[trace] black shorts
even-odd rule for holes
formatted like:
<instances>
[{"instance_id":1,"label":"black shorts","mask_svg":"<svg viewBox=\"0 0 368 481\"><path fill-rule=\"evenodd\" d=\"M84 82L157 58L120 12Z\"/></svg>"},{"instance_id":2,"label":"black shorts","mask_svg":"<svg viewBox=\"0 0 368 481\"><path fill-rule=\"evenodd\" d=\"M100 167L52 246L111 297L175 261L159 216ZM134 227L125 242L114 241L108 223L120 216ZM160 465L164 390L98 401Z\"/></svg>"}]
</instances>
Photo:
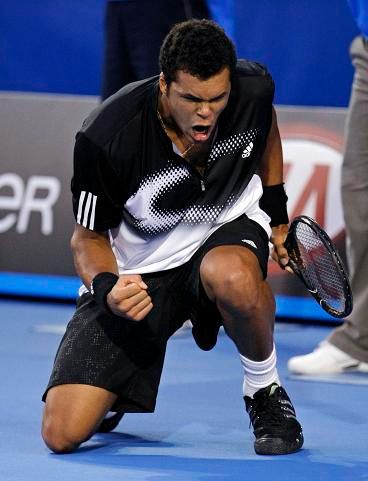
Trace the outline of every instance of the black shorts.
<instances>
[{"instance_id":1,"label":"black shorts","mask_svg":"<svg viewBox=\"0 0 368 481\"><path fill-rule=\"evenodd\" d=\"M265 279L267 272L267 263L269 255L268 237L263 228L244 215L233 221L226 224L213 233L190 260L182 266L162 272L142 275L155 308L140 322L131 321L101 311L90 293L83 294L78 300L76 311L68 326L57 352L51 377L43 397L45 401L48 389L59 384L85 384L100 387L117 394L118 398L114 406L115 410L127 412L154 412L155 405L165 354L167 341L174 332L181 327L186 320L190 319L194 325L200 323L204 312L215 313L216 317L220 316L214 304L206 296L200 282L199 271L201 262L205 254L213 248L222 245L241 245L251 250L257 257Z\"/></svg>"}]
</instances>

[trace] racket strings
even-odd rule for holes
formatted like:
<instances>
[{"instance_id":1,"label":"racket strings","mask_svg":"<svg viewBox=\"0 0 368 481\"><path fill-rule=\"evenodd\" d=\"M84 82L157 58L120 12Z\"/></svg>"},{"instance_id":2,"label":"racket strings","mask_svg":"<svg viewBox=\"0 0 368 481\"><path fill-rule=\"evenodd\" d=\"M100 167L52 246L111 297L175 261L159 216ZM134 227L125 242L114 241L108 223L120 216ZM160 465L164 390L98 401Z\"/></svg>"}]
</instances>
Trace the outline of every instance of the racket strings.
<instances>
[{"instance_id":1,"label":"racket strings","mask_svg":"<svg viewBox=\"0 0 368 481\"><path fill-rule=\"evenodd\" d=\"M307 224L298 224L296 231L296 239L303 265L301 266L311 286L316 288L321 298L333 309L340 311L344 311L345 307L345 294L343 286L341 270L337 266L331 254L316 233Z\"/></svg>"}]
</instances>

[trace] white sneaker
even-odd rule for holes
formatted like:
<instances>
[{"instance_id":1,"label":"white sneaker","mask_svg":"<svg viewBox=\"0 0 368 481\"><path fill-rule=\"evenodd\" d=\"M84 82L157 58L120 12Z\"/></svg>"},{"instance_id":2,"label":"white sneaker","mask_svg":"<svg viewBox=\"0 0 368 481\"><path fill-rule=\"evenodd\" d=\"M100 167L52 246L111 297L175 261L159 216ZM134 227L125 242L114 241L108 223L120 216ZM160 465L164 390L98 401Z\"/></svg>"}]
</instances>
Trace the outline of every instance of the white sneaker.
<instances>
[{"instance_id":1,"label":"white sneaker","mask_svg":"<svg viewBox=\"0 0 368 481\"><path fill-rule=\"evenodd\" d=\"M335 374L350 371L368 372L368 363L361 362L328 342L329 341L323 341L312 353L305 355L292 357L288 362L288 368L290 372L297 374L312 375Z\"/></svg>"}]
</instances>

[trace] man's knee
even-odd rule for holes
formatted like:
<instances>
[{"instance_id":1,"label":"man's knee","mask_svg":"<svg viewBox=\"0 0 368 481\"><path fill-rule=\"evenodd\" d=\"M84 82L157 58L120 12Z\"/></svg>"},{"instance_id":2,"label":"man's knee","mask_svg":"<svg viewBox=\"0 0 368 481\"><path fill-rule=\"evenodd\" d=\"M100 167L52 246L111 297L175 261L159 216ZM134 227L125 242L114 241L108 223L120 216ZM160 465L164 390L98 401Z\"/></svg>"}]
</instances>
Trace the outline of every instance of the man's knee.
<instances>
[{"instance_id":1,"label":"man's knee","mask_svg":"<svg viewBox=\"0 0 368 481\"><path fill-rule=\"evenodd\" d=\"M92 436L107 413L115 401L118 396L104 389L93 386L73 384L69 384L52 387L47 394L42 426L42 436L47 446L53 451L57 453L63 453L70 452L77 448L81 443L87 440Z\"/></svg>"},{"instance_id":2,"label":"man's knee","mask_svg":"<svg viewBox=\"0 0 368 481\"><path fill-rule=\"evenodd\" d=\"M42 436L45 443L49 449L58 454L69 453L76 449L83 441L83 436L74 429L70 429L61 419L58 419L54 416L45 415L42 424Z\"/></svg>"},{"instance_id":3,"label":"man's knee","mask_svg":"<svg viewBox=\"0 0 368 481\"><path fill-rule=\"evenodd\" d=\"M236 253L224 252L212 250L203 260L200 271L202 284L212 301L229 303L240 306L246 304L248 309L252 309L258 302L262 279L260 274L260 270L257 258L253 259L248 257L244 258Z\"/></svg>"},{"instance_id":4,"label":"man's knee","mask_svg":"<svg viewBox=\"0 0 368 481\"><path fill-rule=\"evenodd\" d=\"M87 440L93 435L98 424L95 418L85 416L76 408L73 409L73 405L69 408L56 406L51 402L46 402L42 423L42 436L46 445L55 453L66 453L71 452L77 448L81 443Z\"/></svg>"}]
</instances>

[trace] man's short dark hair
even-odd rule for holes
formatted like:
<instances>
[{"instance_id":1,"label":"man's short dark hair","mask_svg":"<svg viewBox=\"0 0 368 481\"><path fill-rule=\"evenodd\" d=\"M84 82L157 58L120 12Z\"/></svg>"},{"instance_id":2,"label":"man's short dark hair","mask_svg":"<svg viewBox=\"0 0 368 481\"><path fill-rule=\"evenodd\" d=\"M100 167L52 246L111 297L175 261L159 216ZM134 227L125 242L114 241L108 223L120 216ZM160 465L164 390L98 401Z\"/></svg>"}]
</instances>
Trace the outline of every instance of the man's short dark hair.
<instances>
[{"instance_id":1,"label":"man's short dark hair","mask_svg":"<svg viewBox=\"0 0 368 481\"><path fill-rule=\"evenodd\" d=\"M163 72L166 83L169 84L176 79L176 75L177 71L181 70L202 80L205 80L216 74L226 67L228 67L231 75L235 72L236 58L235 48L232 42L227 36L224 31L219 25L212 21L204 19L202 20L192 19L190 20L176 24L167 35L162 45L159 58L161 71Z\"/></svg>"}]
</instances>

